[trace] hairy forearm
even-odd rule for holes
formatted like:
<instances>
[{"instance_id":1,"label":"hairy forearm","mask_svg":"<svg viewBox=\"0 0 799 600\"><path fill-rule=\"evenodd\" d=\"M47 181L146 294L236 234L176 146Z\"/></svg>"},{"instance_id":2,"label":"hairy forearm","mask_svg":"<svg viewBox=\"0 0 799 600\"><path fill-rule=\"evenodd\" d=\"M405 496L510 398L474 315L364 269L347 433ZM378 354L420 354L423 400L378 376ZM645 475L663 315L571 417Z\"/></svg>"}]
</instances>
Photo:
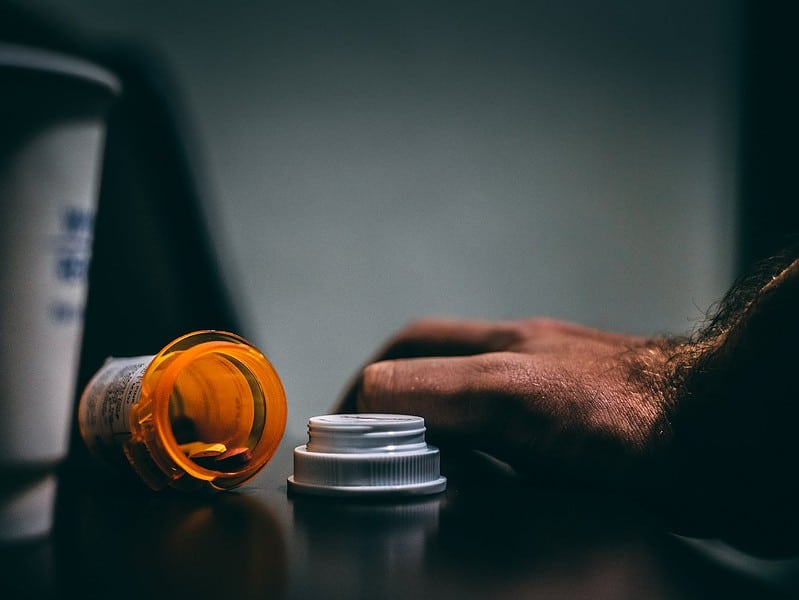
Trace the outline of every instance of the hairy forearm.
<instances>
[{"instance_id":1,"label":"hairy forearm","mask_svg":"<svg viewBox=\"0 0 799 600\"><path fill-rule=\"evenodd\" d=\"M799 521L793 515L799 500L794 479L799 456L799 387L796 375L799 358L799 260L794 250L763 264L733 286L706 325L689 339L675 340L669 367L677 400L672 418L673 438L669 478L672 488L664 497L678 513L691 514L709 530L732 538L743 545L775 547L775 539L794 543L794 535L785 535L794 527L799 533Z\"/></svg>"}]
</instances>

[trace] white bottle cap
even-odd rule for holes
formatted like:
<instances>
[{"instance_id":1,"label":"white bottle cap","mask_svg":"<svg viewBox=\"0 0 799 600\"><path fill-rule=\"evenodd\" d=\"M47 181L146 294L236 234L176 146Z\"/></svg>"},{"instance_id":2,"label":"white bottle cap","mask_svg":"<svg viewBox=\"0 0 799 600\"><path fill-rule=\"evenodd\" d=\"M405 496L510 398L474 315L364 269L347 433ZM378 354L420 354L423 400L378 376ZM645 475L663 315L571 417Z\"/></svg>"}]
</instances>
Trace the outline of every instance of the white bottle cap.
<instances>
[{"instance_id":1,"label":"white bottle cap","mask_svg":"<svg viewBox=\"0 0 799 600\"><path fill-rule=\"evenodd\" d=\"M308 443L294 449L294 474L288 478L289 486L293 491L312 494L340 496L353 495L420 495L438 493L446 489L446 478L440 475L440 457L438 449L426 443L424 420L417 416L385 414L336 414L312 417L308 423Z\"/></svg>"}]
</instances>

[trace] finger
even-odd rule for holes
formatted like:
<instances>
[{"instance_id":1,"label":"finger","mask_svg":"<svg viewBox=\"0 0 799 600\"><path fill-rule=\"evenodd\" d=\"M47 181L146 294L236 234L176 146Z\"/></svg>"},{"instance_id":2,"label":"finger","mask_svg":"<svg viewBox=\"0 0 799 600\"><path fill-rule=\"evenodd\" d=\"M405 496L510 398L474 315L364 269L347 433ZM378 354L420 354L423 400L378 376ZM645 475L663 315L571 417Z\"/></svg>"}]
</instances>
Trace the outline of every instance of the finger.
<instances>
[{"instance_id":1,"label":"finger","mask_svg":"<svg viewBox=\"0 0 799 600\"><path fill-rule=\"evenodd\" d=\"M546 318L537 317L520 320L515 325L521 333L522 341L522 348L536 350L549 347L554 342L558 344L569 343L576 339L588 340L605 343L612 346L624 345L635 346L646 342L647 338L640 336L616 333L589 327L568 321Z\"/></svg>"},{"instance_id":2,"label":"finger","mask_svg":"<svg viewBox=\"0 0 799 600\"><path fill-rule=\"evenodd\" d=\"M507 423L511 421L517 405L513 400L524 395L518 384L526 379L519 372L520 367L515 355L508 353L492 353L475 356L422 358L384 361L369 365L364 371L357 397L357 410L364 412L388 412L421 416L431 431L471 443L475 446L491 445L495 438L503 436Z\"/></svg>"},{"instance_id":3,"label":"finger","mask_svg":"<svg viewBox=\"0 0 799 600\"><path fill-rule=\"evenodd\" d=\"M521 334L516 322L466 319L440 318L427 318L414 321L398 332L388 343L377 358L377 360L431 356L461 356L500 351L519 341Z\"/></svg>"},{"instance_id":4,"label":"finger","mask_svg":"<svg viewBox=\"0 0 799 600\"><path fill-rule=\"evenodd\" d=\"M520 341L521 332L513 321L499 321L441 318L426 318L414 321L395 334L366 364L402 358L463 356L503 350ZM345 387L342 395L334 405L333 412L354 412L356 408L356 396L361 384L361 371Z\"/></svg>"}]
</instances>

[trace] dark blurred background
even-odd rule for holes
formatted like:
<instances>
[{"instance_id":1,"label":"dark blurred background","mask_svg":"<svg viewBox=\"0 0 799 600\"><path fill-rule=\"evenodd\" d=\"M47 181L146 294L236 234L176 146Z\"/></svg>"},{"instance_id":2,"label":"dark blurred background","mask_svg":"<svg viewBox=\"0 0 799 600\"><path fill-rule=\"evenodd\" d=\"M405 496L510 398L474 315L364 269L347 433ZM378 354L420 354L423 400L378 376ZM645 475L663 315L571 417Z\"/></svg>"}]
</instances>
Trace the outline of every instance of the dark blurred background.
<instances>
[{"instance_id":1,"label":"dark blurred background","mask_svg":"<svg viewBox=\"0 0 799 600\"><path fill-rule=\"evenodd\" d=\"M689 332L741 271L789 241L799 222L794 190L796 118L794 10L769 2L722 1L496 2L129 2L39 0L25 3L24 13L38 12L33 25L7 2L0 32L7 39L77 49L121 73L127 92L112 119L98 222L81 381L97 368L103 355L154 353L174 336L193 328L232 327L261 346L275 364L288 391L290 432L301 435L308 417L326 411L359 365L385 338L411 318L429 314L492 318L546 315L637 334Z\"/></svg>"}]
</instances>

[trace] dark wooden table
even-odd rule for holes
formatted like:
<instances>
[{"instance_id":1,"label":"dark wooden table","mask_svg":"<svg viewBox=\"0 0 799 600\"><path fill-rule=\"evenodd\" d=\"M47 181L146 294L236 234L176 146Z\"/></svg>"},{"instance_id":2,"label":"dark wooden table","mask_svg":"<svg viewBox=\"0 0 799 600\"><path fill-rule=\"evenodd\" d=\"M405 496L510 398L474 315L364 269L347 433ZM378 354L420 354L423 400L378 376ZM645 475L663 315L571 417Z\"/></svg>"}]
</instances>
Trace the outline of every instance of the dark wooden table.
<instances>
[{"instance_id":1,"label":"dark wooden table","mask_svg":"<svg viewBox=\"0 0 799 600\"><path fill-rule=\"evenodd\" d=\"M287 439L264 471L252 482L235 492L192 496L172 492L152 493L89 469L61 474L55 528L49 539L1 547L0 598L220 598L593 598L764 598L799 597L799 560L768 561L738 554L708 542L698 542L670 534L655 516L620 498L537 489L529 482L522 484L474 457L442 455L442 472L450 478L446 493L418 501L340 501L287 494L286 477L292 473L292 448L303 441Z\"/></svg>"}]
</instances>

